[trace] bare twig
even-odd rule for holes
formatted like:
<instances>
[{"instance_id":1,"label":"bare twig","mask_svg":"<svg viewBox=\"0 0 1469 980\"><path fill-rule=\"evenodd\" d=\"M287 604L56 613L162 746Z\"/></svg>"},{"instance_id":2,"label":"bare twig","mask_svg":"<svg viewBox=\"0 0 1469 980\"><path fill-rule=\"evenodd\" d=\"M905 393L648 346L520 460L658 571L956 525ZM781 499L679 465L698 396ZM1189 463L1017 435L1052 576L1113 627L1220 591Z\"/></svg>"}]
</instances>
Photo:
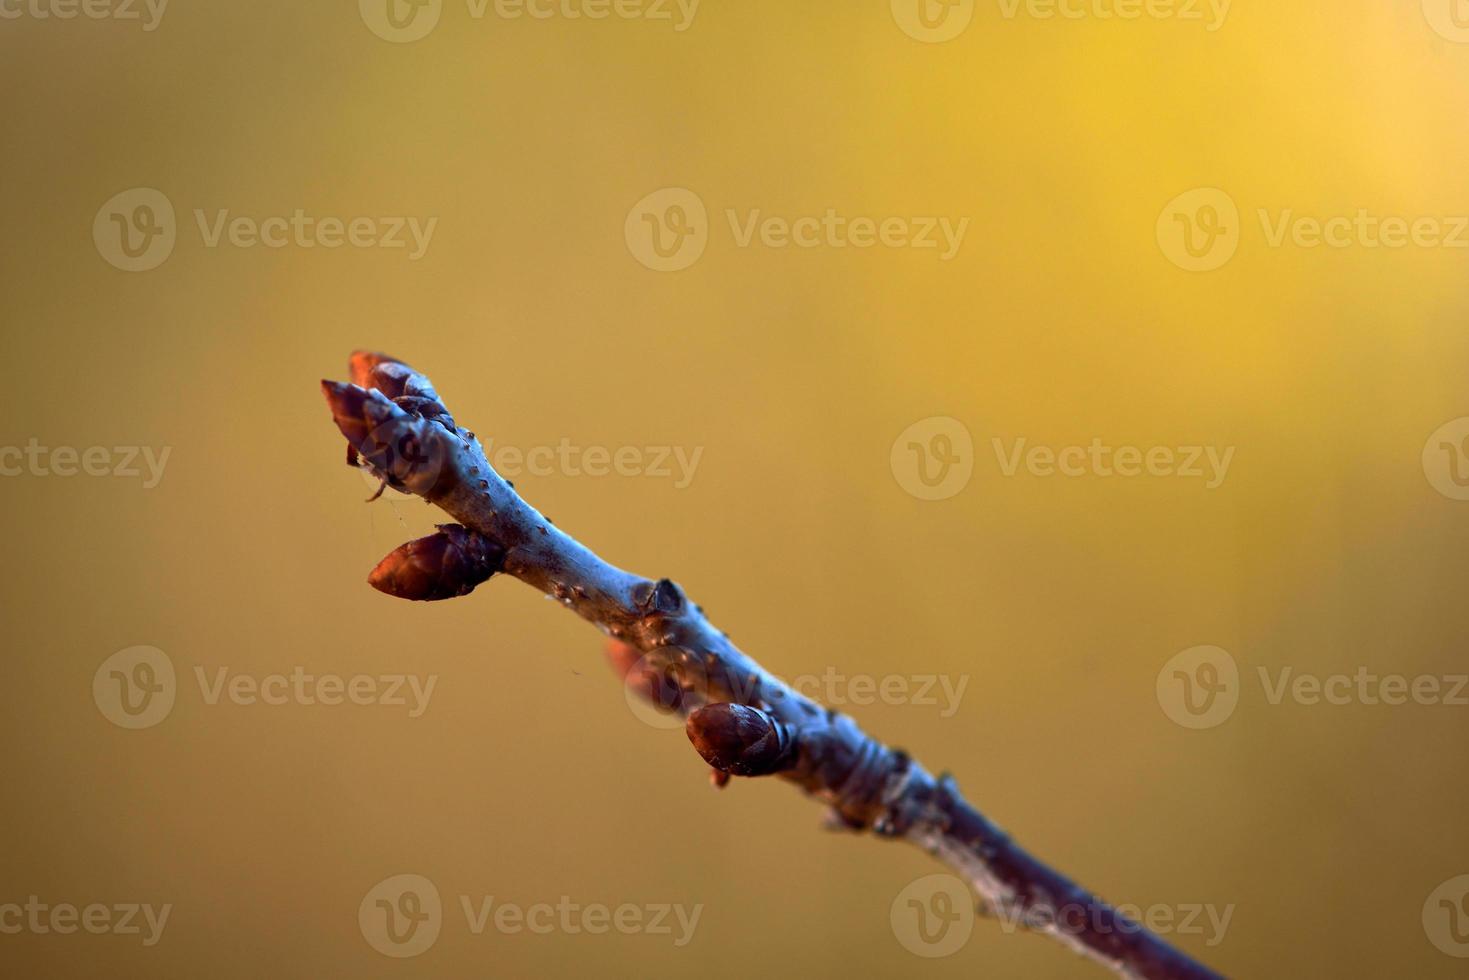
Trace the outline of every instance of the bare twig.
<instances>
[{"instance_id":1,"label":"bare twig","mask_svg":"<svg viewBox=\"0 0 1469 980\"><path fill-rule=\"evenodd\" d=\"M1066 944L1125 976L1158 980L1194 980L1219 977L1022 850L1003 831L962 798L952 778L936 778L908 756L866 735L851 719L800 695L735 647L669 579L645 579L607 563L532 508L493 470L473 433L457 426L426 377L401 362L381 354L357 352L350 361L352 384L322 382L337 426L349 441L349 460L365 462L387 485L435 503L460 523L394 551L373 571L372 584L394 596L436 600L463 594L498 570L550 595L610 635L628 678L655 700L686 715L688 735L701 756L724 778L778 774L827 804L839 826L908 840L935 854L965 878L990 908Z\"/></svg>"}]
</instances>

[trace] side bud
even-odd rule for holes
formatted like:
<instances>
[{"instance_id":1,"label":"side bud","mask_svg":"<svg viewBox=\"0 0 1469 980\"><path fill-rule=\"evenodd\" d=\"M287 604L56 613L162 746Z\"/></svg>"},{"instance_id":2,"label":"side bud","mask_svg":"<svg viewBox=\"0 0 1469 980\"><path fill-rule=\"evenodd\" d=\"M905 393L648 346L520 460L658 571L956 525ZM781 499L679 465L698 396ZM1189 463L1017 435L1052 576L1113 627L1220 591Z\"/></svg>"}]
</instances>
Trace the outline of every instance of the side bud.
<instances>
[{"instance_id":1,"label":"side bud","mask_svg":"<svg viewBox=\"0 0 1469 980\"><path fill-rule=\"evenodd\" d=\"M695 749L708 764L718 771L740 776L760 776L773 774L792 768L796 760L795 742L788 727L764 711L744 705L728 703L717 703L704 706L691 713L686 722L686 732Z\"/></svg>"},{"instance_id":2,"label":"side bud","mask_svg":"<svg viewBox=\"0 0 1469 980\"><path fill-rule=\"evenodd\" d=\"M400 598L422 601L435 601L466 595L501 569L504 551L498 544L469 529L457 524L440 525L438 533L403 544L388 555L374 568L368 579L370 585L382 592Z\"/></svg>"}]
</instances>

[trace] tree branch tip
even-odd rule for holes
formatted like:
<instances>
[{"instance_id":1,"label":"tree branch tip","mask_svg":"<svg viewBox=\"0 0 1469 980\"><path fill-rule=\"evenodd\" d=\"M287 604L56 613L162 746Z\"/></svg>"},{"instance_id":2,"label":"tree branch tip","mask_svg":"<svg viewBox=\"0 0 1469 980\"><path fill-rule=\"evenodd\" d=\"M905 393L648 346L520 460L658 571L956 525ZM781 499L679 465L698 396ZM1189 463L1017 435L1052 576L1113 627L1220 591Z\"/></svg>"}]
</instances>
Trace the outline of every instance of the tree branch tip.
<instances>
[{"instance_id":1,"label":"tree branch tip","mask_svg":"<svg viewBox=\"0 0 1469 980\"><path fill-rule=\"evenodd\" d=\"M558 598L606 634L606 657L627 688L669 712L686 713L685 730L691 744L709 766L711 784L723 788L733 776L779 775L825 805L827 829L903 838L945 861L985 899L1012 903L1017 916L1053 917L1065 904L1096 904L1101 919L1074 932L1049 930L1053 937L1133 980L1219 980L1219 976L1144 929L1123 934L1113 927L1120 914L1016 846L1008 835L963 798L949 774L936 779L904 753L870 738L852 720L799 695L741 651L671 579L652 580L618 569L569 536L550 530L550 522L506 485L488 483L486 455L470 430L458 428L427 377L396 357L359 349L348 360L350 383L322 380L321 389L348 444L348 460L368 469L390 486L441 507L459 522L397 548L374 568L368 583L394 597L430 602L464 595L499 571Z\"/></svg>"}]
</instances>

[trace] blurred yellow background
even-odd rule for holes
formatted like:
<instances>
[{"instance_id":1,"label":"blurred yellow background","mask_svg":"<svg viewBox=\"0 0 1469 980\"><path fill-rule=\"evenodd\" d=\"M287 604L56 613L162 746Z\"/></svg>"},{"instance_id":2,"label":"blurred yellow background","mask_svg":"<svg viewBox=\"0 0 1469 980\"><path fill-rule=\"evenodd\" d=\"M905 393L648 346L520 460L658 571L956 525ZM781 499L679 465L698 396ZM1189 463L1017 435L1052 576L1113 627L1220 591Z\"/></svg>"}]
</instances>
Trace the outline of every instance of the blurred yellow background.
<instances>
[{"instance_id":1,"label":"blurred yellow background","mask_svg":"<svg viewBox=\"0 0 1469 980\"><path fill-rule=\"evenodd\" d=\"M981 921L954 955L926 959L904 946L890 918L902 889L942 867L912 847L819 832L820 810L782 784L744 782L716 795L681 732L640 723L602 661L596 632L508 578L452 603L398 603L364 585L373 562L438 516L401 496L363 505L371 487L348 467L317 387L357 346L386 349L428 372L458 420L498 447L638 447L701 451L692 479L554 471L515 478L525 497L614 563L678 580L745 649L782 676L940 677L968 684L955 712L916 702L845 705L869 731L956 775L972 800L1034 851L1115 903L1232 910L1227 933L1172 937L1229 976L1458 977L1469 943L1434 938L1435 889L1469 871L1464 764L1469 706L1275 700L1259 677L1462 673L1469 512L1436 429L1469 415L1469 251L1453 216L1469 214L1469 20L1434 0L1343 7L1305 3L1163 4L1180 16L1105 17L1112 3L1069 2L1074 19L1011 0L916 7L763 1L620 5L600 20L572 0L517 17L515 5L300 3L170 3L158 19L39 17L53 0L4 0L0 31L5 447L169 447L161 477L58 475L28 461L0 480L5 522L7 807L0 847L0 903L172 905L158 943L133 935L0 934L0 973L43 977L878 976L1079 978L1105 975L1054 943ZM460 901L703 906L693 937L469 929ZM422 715L390 705L210 702L196 677L289 675L437 677ZM1181 475L1075 476L1001 464L1018 439L1030 446L1233 447L1222 483ZM445 905L438 942L412 960L380 956L358 927L359 905L379 881L409 872L432 880ZM177 673L172 712L136 731L110 723L91 691L103 661L139 644L162 650ZM1173 723L1163 693L1171 657L1204 644L1225 649L1240 671L1231 716L1204 729ZM321 245L319 223L275 249L218 230L220 219L293 217L435 223L425 249ZM968 482L943 500L920 500L899 434L935 452L936 416L970 435ZM895 220L888 243L786 245L771 224L827 215ZM1357 214L1436 222L1446 243L1373 248ZM956 252L902 245L925 218L968 221ZM1344 247L1314 246L1296 218L1354 217ZM681 216L703 253L664 260L638 230L675 236ZM169 252L127 257L108 230Z\"/></svg>"}]
</instances>

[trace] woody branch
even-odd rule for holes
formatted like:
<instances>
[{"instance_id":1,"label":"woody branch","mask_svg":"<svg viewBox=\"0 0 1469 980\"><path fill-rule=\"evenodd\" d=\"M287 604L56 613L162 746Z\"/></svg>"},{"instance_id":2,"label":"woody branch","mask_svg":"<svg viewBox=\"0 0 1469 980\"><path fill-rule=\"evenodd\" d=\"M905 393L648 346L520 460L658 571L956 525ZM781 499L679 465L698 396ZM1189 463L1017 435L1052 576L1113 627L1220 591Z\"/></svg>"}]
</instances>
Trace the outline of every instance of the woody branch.
<instances>
[{"instance_id":1,"label":"woody branch","mask_svg":"<svg viewBox=\"0 0 1469 980\"><path fill-rule=\"evenodd\" d=\"M416 600L460 596L497 572L515 577L559 601L611 637L613 657L632 683L687 718L687 736L720 777L778 775L826 804L836 825L912 842L934 854L965 878L988 908L1054 938L1126 977L1179 980L1220 977L1025 852L961 796L952 778L934 776L903 752L867 736L849 717L817 704L785 684L736 647L669 578L653 580L616 568L552 524L495 472L473 432L458 426L426 377L394 358L360 351L350 358L351 383L322 382L336 424L349 443L349 461L369 467L386 485L434 503L459 523L395 550L374 569L369 582L389 594Z\"/></svg>"}]
</instances>

